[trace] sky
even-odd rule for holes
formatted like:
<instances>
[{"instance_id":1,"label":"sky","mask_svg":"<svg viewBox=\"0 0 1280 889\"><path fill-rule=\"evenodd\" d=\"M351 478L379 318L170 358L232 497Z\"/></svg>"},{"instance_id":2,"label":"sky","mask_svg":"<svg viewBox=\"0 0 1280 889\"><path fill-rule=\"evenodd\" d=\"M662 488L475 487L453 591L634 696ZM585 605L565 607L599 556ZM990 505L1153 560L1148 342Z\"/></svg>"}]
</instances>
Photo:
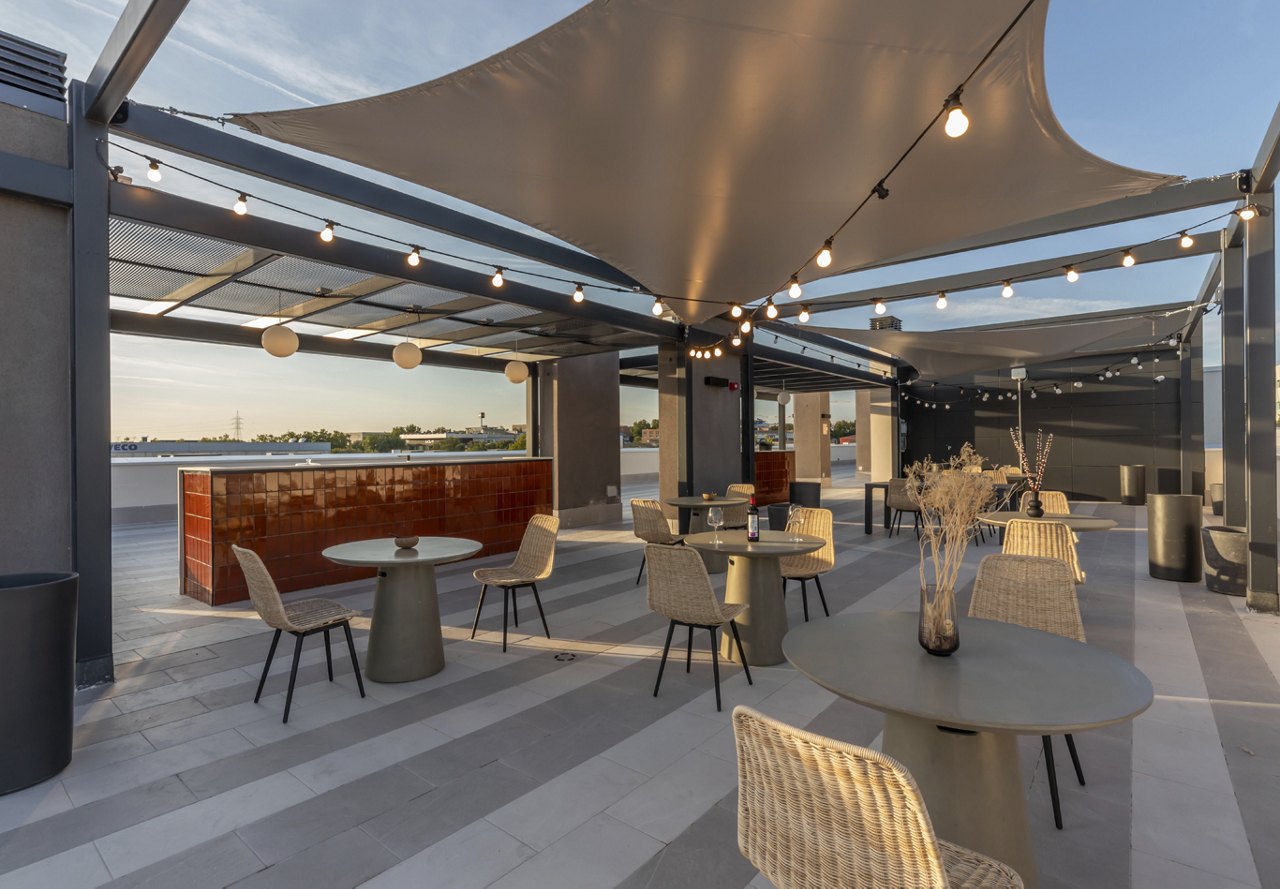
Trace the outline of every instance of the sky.
<instances>
[{"instance_id":1,"label":"sky","mask_svg":"<svg viewBox=\"0 0 1280 889\"><path fill-rule=\"evenodd\" d=\"M1046 38L1046 79L1053 108L1067 132L1086 149L1117 163L1192 178L1228 173L1251 165L1280 95L1274 64L1274 37L1280 30L1280 4L1272 0L1056 0L1050 6ZM138 101L212 114L285 108L355 99L419 83L482 59L548 26L579 7L575 0L380 0L356 5L344 0L193 0L130 96ZM524 391L497 375L425 367L408 373L389 363L299 354L281 361L257 350L113 335L112 434L194 437L227 433L238 411L249 434L318 428L370 431L403 424L466 426L484 409L491 424L523 422ZM994 291L958 295L944 314L926 300L893 304L908 329L922 330L1188 300L1195 295L1211 260L1202 257L1085 275L1075 286L1055 279L1019 285L1015 299L1003 301ZM1219 211L1204 210L814 282L804 292L814 296L1077 251L1141 242L1205 220ZM69 77L86 77L125 0L0 0L0 28L67 52ZM657 415L656 393L624 387L621 402L622 422ZM528 231L524 226L418 187L360 170L362 176ZM223 204L226 193L174 174L163 187L189 197ZM305 208L325 205L237 175L239 186ZM865 328L870 312L863 309L823 314L821 324ZM341 219L394 234L396 224L343 207ZM405 228L405 236L444 250L461 245L447 237ZM1216 321L1206 324L1206 363L1217 362ZM852 416L851 392L833 395L834 417ZM139 161L115 151L111 159L141 181ZM225 182L231 174L176 158L185 166ZM484 249L467 244L463 253L487 260ZM506 259L516 277L523 262Z\"/></svg>"}]
</instances>

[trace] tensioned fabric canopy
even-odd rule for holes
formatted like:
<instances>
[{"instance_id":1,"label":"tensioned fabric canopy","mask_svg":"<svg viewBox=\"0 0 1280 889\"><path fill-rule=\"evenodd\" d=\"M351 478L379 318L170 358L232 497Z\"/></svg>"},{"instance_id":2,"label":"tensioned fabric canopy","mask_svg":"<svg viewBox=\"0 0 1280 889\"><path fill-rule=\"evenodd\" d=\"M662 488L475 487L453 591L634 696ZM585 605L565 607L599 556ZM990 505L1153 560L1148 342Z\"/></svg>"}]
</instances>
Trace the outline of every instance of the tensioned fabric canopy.
<instances>
[{"instance_id":1,"label":"tensioned fabric canopy","mask_svg":"<svg viewBox=\"0 0 1280 889\"><path fill-rule=\"evenodd\" d=\"M275 139L351 161L467 200L543 230L610 262L662 296L685 321L696 323L724 311L724 302L755 300L778 290L880 179L1014 18L1025 0L598 0L517 46L446 77L385 95L315 108L232 116L237 124ZM957 140L935 127L888 182L890 198L873 201L835 242L835 262L825 271L810 264L801 279L866 267L924 247L1157 188L1176 179L1112 164L1083 149L1064 132L1050 107L1044 79L1043 36L1048 0L1038 0L962 94L972 127Z\"/></svg>"},{"instance_id":2,"label":"tensioned fabric canopy","mask_svg":"<svg viewBox=\"0 0 1280 889\"><path fill-rule=\"evenodd\" d=\"M807 330L862 345L898 358L914 367L923 379L939 382L961 379L977 373L1064 360L1091 355L1139 350L1181 331L1188 306L1174 309L1140 310L1125 315L1083 319L1057 318L1014 327L971 328L934 331L862 330L808 326Z\"/></svg>"}]
</instances>

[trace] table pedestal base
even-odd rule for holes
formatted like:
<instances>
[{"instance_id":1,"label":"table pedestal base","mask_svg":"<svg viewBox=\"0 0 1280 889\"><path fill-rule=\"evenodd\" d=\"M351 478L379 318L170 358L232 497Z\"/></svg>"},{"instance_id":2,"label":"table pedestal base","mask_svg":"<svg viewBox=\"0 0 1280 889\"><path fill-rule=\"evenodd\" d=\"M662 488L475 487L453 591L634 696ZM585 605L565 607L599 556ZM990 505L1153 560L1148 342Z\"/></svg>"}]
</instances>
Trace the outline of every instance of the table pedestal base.
<instances>
[{"instance_id":1,"label":"table pedestal base","mask_svg":"<svg viewBox=\"0 0 1280 889\"><path fill-rule=\"evenodd\" d=\"M933 722L888 712L885 719L883 751L903 764L912 774L921 791L937 836L985 854L1016 869L1028 889L1036 889L1038 884L1033 846L1029 829L1016 735L986 732L969 733L938 728Z\"/></svg>"},{"instance_id":2,"label":"table pedestal base","mask_svg":"<svg viewBox=\"0 0 1280 889\"><path fill-rule=\"evenodd\" d=\"M728 559L726 555L702 550L700 553L708 574L724 574L728 568ZM714 530L706 523L706 511L699 509L690 509L689 534L704 532Z\"/></svg>"},{"instance_id":3,"label":"table pedestal base","mask_svg":"<svg viewBox=\"0 0 1280 889\"><path fill-rule=\"evenodd\" d=\"M782 640L788 630L788 620L782 593L782 579L777 558L751 558L731 555L728 559L725 601L729 604L748 604L748 609L736 619L747 663L752 666L768 666L783 663L785 659L782 648ZM726 660L737 661L737 652L730 632L726 632L721 641L721 654Z\"/></svg>"},{"instance_id":4,"label":"table pedestal base","mask_svg":"<svg viewBox=\"0 0 1280 889\"><path fill-rule=\"evenodd\" d=\"M430 564L407 564L401 567L381 569L378 574L368 650L365 659L365 676L372 681L388 683L411 681L432 675L443 669L445 663L434 566Z\"/></svg>"}]
</instances>

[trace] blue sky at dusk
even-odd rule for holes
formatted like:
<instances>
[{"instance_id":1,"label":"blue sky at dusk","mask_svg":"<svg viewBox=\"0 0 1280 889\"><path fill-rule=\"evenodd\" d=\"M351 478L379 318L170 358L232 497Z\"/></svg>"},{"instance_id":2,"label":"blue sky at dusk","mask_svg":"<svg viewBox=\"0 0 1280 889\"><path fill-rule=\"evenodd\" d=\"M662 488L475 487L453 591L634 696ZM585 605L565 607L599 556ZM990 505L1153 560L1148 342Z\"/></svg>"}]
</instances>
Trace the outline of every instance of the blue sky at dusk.
<instances>
[{"instance_id":1,"label":"blue sky at dusk","mask_svg":"<svg viewBox=\"0 0 1280 889\"><path fill-rule=\"evenodd\" d=\"M1280 30L1280 3L1275 0L1069 0L1050 5L1046 43L1046 75L1053 108L1068 133L1087 149L1117 163L1192 178L1228 173L1251 165L1280 96L1274 42ZM419 83L484 58L544 28L578 8L575 0L375 0L363 4L343 0L193 0L131 96L138 101L213 114L294 107L354 99ZM426 368L407 373L387 363L302 355L279 361L256 349L113 337L113 434L195 437L227 432L236 410L245 417L248 434L325 426L350 431L384 429L399 423L469 425L482 409L495 424L523 422L524 392L498 375ZM1060 279L1021 284L1014 300L1001 300L997 292L962 294L942 313L928 299L894 305L893 312L917 330L1189 300L1203 280L1210 259L1202 257L1087 275L1073 286ZM1205 210L807 284L813 296L998 264L1147 240L1207 219L1220 211ZM67 52L69 77L85 78L125 0L0 0L0 28ZM328 204L222 171L210 170L211 177L318 212ZM226 193L175 174L164 179L164 189L208 202L226 203ZM622 420L656 416L656 393L623 388ZM403 227L407 237L485 260L484 249ZM342 206L336 218L395 234L396 224ZM821 315L822 325L865 328L869 314L865 309ZM456 207L466 204L362 170L361 175ZM1207 361L1216 361L1216 322L1206 325ZM834 397L833 414L852 415L852 395ZM140 180L138 160L116 153L112 159ZM633 297L618 297L627 308L644 309ZM522 264L506 260L516 278Z\"/></svg>"}]
</instances>

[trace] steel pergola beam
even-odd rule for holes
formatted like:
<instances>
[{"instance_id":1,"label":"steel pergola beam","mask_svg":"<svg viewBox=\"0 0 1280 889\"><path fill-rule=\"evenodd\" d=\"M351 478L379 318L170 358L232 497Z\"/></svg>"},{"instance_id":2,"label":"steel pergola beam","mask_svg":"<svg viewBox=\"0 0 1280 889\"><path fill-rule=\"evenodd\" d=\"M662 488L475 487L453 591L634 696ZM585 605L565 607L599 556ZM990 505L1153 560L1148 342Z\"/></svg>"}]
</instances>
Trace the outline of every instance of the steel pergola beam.
<instances>
[{"instance_id":1,"label":"steel pergola beam","mask_svg":"<svg viewBox=\"0 0 1280 889\"><path fill-rule=\"evenodd\" d=\"M146 188L114 182L110 186L111 214L138 222L179 230L385 277L389 277L567 316L583 318L637 333L668 339L677 337L680 329L670 322L645 314L635 313L596 301L576 304L566 295L509 279L501 290L494 289L487 274L426 260L416 268L407 267L402 253L341 236L328 244L321 241L313 230L305 229L257 216L238 217L229 210Z\"/></svg>"},{"instance_id":2,"label":"steel pergola beam","mask_svg":"<svg viewBox=\"0 0 1280 889\"><path fill-rule=\"evenodd\" d=\"M108 123L116 113L187 5L188 0L128 0L86 82L87 105L85 116L96 123Z\"/></svg>"},{"instance_id":3,"label":"steel pergola beam","mask_svg":"<svg viewBox=\"0 0 1280 889\"><path fill-rule=\"evenodd\" d=\"M319 164L261 143L189 121L146 105L129 102L127 118L112 125L120 135L305 192L550 265L570 273L628 288L641 286L633 277L586 253L502 226L403 192Z\"/></svg>"},{"instance_id":4,"label":"steel pergola beam","mask_svg":"<svg viewBox=\"0 0 1280 889\"><path fill-rule=\"evenodd\" d=\"M1280 175L1280 104L1278 104L1251 170L1253 191L1266 192L1272 190L1278 175Z\"/></svg>"}]
</instances>

